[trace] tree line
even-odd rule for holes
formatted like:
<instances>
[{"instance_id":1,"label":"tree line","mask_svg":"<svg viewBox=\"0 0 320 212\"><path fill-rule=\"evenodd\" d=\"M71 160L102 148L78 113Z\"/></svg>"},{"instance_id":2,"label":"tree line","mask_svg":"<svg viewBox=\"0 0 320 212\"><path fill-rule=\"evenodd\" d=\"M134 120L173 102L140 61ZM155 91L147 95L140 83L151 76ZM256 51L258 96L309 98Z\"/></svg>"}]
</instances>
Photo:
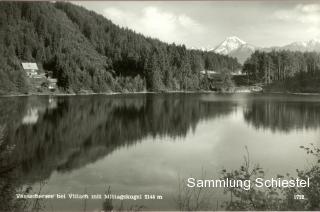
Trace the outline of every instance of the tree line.
<instances>
[{"instance_id":1,"label":"tree line","mask_svg":"<svg viewBox=\"0 0 320 212\"><path fill-rule=\"evenodd\" d=\"M314 52L308 52L288 51L284 50L282 51L275 51L269 52L257 51L253 53L249 59L247 59L243 66L243 72L247 74L250 81L256 83L272 84L281 82L285 86L290 84L290 88L296 86L301 87L306 87L308 83L314 83L320 79L320 53Z\"/></svg>"},{"instance_id":2,"label":"tree line","mask_svg":"<svg viewBox=\"0 0 320 212\"><path fill-rule=\"evenodd\" d=\"M241 66L236 59L211 52L205 52L197 50L189 50L184 45L168 44L152 38L144 36L129 29L119 27L101 15L72 4L60 2L56 3L40 2L0 2L0 55L0 92L5 93L12 92L27 93L29 89L28 79L22 69L21 62L37 62L43 70L58 79L58 85L61 90L67 92L78 92L82 90L89 90L95 92L122 91L138 91L147 90L151 91L172 90L195 90L204 88L205 82L199 72L206 69L218 71L224 69L235 70Z\"/></svg>"}]
</instances>

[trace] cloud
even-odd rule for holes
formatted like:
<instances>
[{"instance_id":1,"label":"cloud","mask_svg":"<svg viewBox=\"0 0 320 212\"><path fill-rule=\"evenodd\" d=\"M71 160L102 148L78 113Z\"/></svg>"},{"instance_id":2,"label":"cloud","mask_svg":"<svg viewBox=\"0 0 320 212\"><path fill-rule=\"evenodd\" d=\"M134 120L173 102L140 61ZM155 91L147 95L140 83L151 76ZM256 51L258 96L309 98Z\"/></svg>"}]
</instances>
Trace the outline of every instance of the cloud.
<instances>
[{"instance_id":1,"label":"cloud","mask_svg":"<svg viewBox=\"0 0 320 212\"><path fill-rule=\"evenodd\" d=\"M124 9L120 9L116 7L110 7L106 8L103 12L104 16L120 26L127 27L145 35L165 41L170 43L174 42L180 44L185 43L187 44L190 37L199 36L205 32L205 28L199 23L195 20L188 16L184 14L176 14L164 11L158 8L153 6L145 7L139 11L128 11Z\"/></svg>"},{"instance_id":2,"label":"cloud","mask_svg":"<svg viewBox=\"0 0 320 212\"><path fill-rule=\"evenodd\" d=\"M296 7L299 11L300 10L306 13L315 12L320 12L320 5L316 4L310 4L304 5L300 4Z\"/></svg>"},{"instance_id":3,"label":"cloud","mask_svg":"<svg viewBox=\"0 0 320 212\"><path fill-rule=\"evenodd\" d=\"M299 4L291 10L284 10L276 11L275 13L275 17L281 20L286 21L294 21L306 24L319 24L320 22L320 5L316 4Z\"/></svg>"},{"instance_id":4,"label":"cloud","mask_svg":"<svg viewBox=\"0 0 320 212\"><path fill-rule=\"evenodd\" d=\"M320 35L320 4L299 4L294 7L295 8L285 10L281 10L277 11L274 13L274 17L278 20L286 22L289 24L291 23L297 32L301 34L301 32L309 34L304 36L319 37Z\"/></svg>"},{"instance_id":5,"label":"cloud","mask_svg":"<svg viewBox=\"0 0 320 212\"><path fill-rule=\"evenodd\" d=\"M113 8L111 7L104 10L104 16L108 18L117 22L117 24L125 25L127 24L126 22L127 20L126 15L123 11L116 8Z\"/></svg>"}]
</instances>

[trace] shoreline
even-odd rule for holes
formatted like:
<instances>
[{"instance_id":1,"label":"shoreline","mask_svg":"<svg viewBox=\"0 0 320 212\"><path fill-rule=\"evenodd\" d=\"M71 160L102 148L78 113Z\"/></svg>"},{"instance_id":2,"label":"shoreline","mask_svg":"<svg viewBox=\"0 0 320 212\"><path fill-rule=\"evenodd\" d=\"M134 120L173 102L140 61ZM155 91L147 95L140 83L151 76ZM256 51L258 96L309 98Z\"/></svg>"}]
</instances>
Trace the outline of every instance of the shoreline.
<instances>
[{"instance_id":1,"label":"shoreline","mask_svg":"<svg viewBox=\"0 0 320 212\"><path fill-rule=\"evenodd\" d=\"M40 93L20 94L12 94L0 95L0 98L17 97L21 97L42 96L83 96L104 95L108 96L117 95L125 95L144 94L171 94L175 93L186 94L281 94L298 95L311 96L315 96L320 95L320 93L312 93L282 92L251 92L227 92L207 91L161 91L157 92L153 91L144 91L140 92L128 92L124 93L120 92L97 93Z\"/></svg>"},{"instance_id":2,"label":"shoreline","mask_svg":"<svg viewBox=\"0 0 320 212\"><path fill-rule=\"evenodd\" d=\"M211 91L162 91L158 92L150 91L144 91L140 92L124 92L126 93L121 92L117 92L99 93L40 93L20 94L12 94L0 95L0 98L5 97L21 97L40 96L81 96L100 95L104 95L108 96L115 95L122 95L141 94L157 94L176 93L181 93L185 94L192 93L219 93L221 92Z\"/></svg>"},{"instance_id":3,"label":"shoreline","mask_svg":"<svg viewBox=\"0 0 320 212\"><path fill-rule=\"evenodd\" d=\"M316 96L320 95L320 93L308 93L298 92L276 91L263 91L265 90L257 91L238 89L240 88L244 88L241 86L239 87L235 87L235 91L225 92L218 91L202 90L193 91L181 90L155 91L149 91L127 92L108 92L96 93L92 92L82 93L47 93L49 92L43 93L39 93L17 94L19 93L14 94L10 94L0 95L0 98L7 97L20 97L41 96L84 96L103 95L107 96L118 95L122 95L143 94L171 94L175 93L186 94L282 94L310 96Z\"/></svg>"}]
</instances>

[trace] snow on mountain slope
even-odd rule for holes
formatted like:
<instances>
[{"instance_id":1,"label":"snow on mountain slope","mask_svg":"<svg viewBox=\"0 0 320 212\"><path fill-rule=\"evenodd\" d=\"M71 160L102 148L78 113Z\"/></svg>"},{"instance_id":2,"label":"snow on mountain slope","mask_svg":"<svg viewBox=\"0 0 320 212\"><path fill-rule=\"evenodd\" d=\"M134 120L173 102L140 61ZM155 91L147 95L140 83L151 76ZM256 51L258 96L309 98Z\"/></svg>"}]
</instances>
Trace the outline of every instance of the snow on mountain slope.
<instances>
[{"instance_id":1,"label":"snow on mountain slope","mask_svg":"<svg viewBox=\"0 0 320 212\"><path fill-rule=\"evenodd\" d=\"M306 41L304 41L294 42L287 45L262 48L251 45L246 42L235 36L230 36L232 37L228 37L221 43L215 48L213 49L209 47L204 48L200 48L201 50L206 51L213 51L220 54L226 55L237 58L239 62L243 64L247 58L249 58L251 55L255 50L259 50L269 52L273 50L280 51L278 50L300 51L305 52L309 52L313 51L320 52L320 39L313 39Z\"/></svg>"},{"instance_id":2,"label":"snow on mountain slope","mask_svg":"<svg viewBox=\"0 0 320 212\"><path fill-rule=\"evenodd\" d=\"M215 52L221 54L227 55L228 54L232 51L237 49L243 45L244 45L247 43L245 42L239 38L235 36L234 36L226 38L220 45L218 45L214 50Z\"/></svg>"},{"instance_id":3,"label":"snow on mountain slope","mask_svg":"<svg viewBox=\"0 0 320 212\"><path fill-rule=\"evenodd\" d=\"M234 36L226 38L220 45L218 45L214 50L214 52L221 54L228 55L234 57L236 57L240 63L242 63L255 51L256 47L247 43L239 38L235 36Z\"/></svg>"}]
</instances>

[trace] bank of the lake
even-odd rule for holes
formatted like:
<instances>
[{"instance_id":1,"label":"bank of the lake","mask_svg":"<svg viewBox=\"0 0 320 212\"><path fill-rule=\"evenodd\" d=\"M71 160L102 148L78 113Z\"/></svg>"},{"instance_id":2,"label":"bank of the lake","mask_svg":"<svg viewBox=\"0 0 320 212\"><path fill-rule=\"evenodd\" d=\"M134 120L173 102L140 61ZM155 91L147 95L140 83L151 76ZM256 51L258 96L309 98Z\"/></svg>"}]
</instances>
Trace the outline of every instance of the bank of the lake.
<instances>
[{"instance_id":1,"label":"bank of the lake","mask_svg":"<svg viewBox=\"0 0 320 212\"><path fill-rule=\"evenodd\" d=\"M223 92L211 91L204 91L206 90L200 91L182 91L176 90L178 91L157 91L159 92L154 91L150 91L132 92L105 92L97 93L93 92L79 93L65 93L61 92L57 93L53 92L35 93L21 94L17 93L11 94L0 95L0 97L17 97L36 96L80 96L99 95L117 95L144 94L159 94L166 93L170 94L171 93L175 93L188 94L188 93L192 94L199 93L197 94L213 93L211 94L217 93L221 93ZM232 93L230 92L224 92L227 93Z\"/></svg>"},{"instance_id":2,"label":"bank of the lake","mask_svg":"<svg viewBox=\"0 0 320 212\"><path fill-rule=\"evenodd\" d=\"M186 94L190 93L194 94L195 93L201 94L210 93L214 94L223 93L227 94L234 93L258 93L263 91L263 89L259 86L237 86L235 87L231 87L227 89L222 91L206 90L172 90L152 91L148 91L126 92L100 92L98 93L90 91L80 92L60 92L62 91L54 92L31 92L26 94L20 93L12 93L0 95L0 97L7 97L32 96L62 96L93 95L105 95L136 94L146 94L167 93L182 93Z\"/></svg>"}]
</instances>

